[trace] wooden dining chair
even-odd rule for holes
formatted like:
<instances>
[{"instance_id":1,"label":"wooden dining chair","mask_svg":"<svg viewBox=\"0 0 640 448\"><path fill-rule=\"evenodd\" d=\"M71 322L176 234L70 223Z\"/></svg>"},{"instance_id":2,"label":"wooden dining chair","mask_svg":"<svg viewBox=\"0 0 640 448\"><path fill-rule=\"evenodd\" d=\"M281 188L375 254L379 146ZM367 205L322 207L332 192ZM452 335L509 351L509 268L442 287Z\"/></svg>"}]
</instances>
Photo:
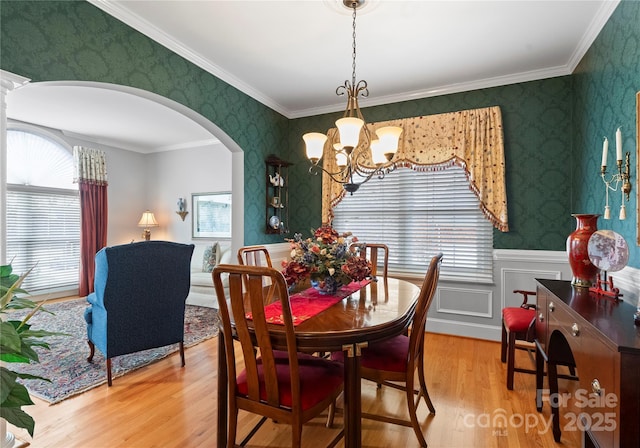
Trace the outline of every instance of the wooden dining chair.
<instances>
[{"instance_id":1,"label":"wooden dining chair","mask_svg":"<svg viewBox=\"0 0 640 448\"><path fill-rule=\"evenodd\" d=\"M416 410L421 398L423 398L431 414L435 414L435 408L428 393L424 372L424 339L427 314L437 288L441 263L443 255L439 253L432 258L420 291L409 335L400 335L386 341L372 344L362 349L361 358L361 378L380 384L405 391L410 419L409 421L403 420L385 415L363 413L361 417L414 428L413 429L421 447L427 446L424 436L416 415ZM343 359L343 352L332 353L332 359L339 360ZM414 385L416 369L418 373L419 390L415 390ZM413 395L418 395L416 400Z\"/></svg>"},{"instance_id":2,"label":"wooden dining chair","mask_svg":"<svg viewBox=\"0 0 640 448\"><path fill-rule=\"evenodd\" d=\"M214 284L219 298L219 311L226 355L228 409L227 448L235 447L238 413L240 409L264 416L239 445L243 447L267 419L292 425L292 447L300 447L303 424L316 417L332 404L343 390L343 367L340 363L306 354L298 353L286 282L281 272L269 267L230 265L215 266L213 273ZM286 350L274 350L263 306L263 282L266 277L271 282L276 298L282 306L282 316L286 337ZM228 294L223 286L222 277L228 275ZM343 435L341 430L329 446L334 446ZM236 372L236 365L239 361L245 368L240 372ZM236 351L235 341L239 341L242 350ZM224 412L225 406L221 403L219 412ZM231 324L234 315L235 329ZM251 312L251 318L246 317Z\"/></svg>"},{"instance_id":3,"label":"wooden dining chair","mask_svg":"<svg viewBox=\"0 0 640 448\"><path fill-rule=\"evenodd\" d=\"M506 307L502 309L501 361L507 364L507 390L513 390L514 378L514 373L517 372L533 374L540 374L533 368L516 367L515 363L515 356L516 350L525 350L531 354L535 354L535 345L533 345L535 335L536 305L528 302L528 297L536 295L536 291L514 290L514 294L522 294L523 298L523 303L518 307Z\"/></svg>"},{"instance_id":4,"label":"wooden dining chair","mask_svg":"<svg viewBox=\"0 0 640 448\"><path fill-rule=\"evenodd\" d=\"M272 263L270 255L267 248L262 245L255 245L251 246L246 246L239 248L237 255L239 265L258 266L263 266L272 267Z\"/></svg>"},{"instance_id":5,"label":"wooden dining chair","mask_svg":"<svg viewBox=\"0 0 640 448\"><path fill-rule=\"evenodd\" d=\"M389 247L385 244L377 243L354 243L361 257L367 259L371 262L372 268L371 275L373 279L377 278L378 269L382 267L382 274L383 278L386 278L388 273Z\"/></svg>"},{"instance_id":6,"label":"wooden dining chair","mask_svg":"<svg viewBox=\"0 0 640 448\"><path fill-rule=\"evenodd\" d=\"M240 265L249 266L261 266L272 267L272 261L268 249L262 245L254 245L250 246L245 246L240 248L237 253L237 260ZM264 306L272 302L274 292L272 287L271 289L265 292L264 301ZM265 277L263 280L263 286L267 286L270 285L269 280Z\"/></svg>"}]
</instances>

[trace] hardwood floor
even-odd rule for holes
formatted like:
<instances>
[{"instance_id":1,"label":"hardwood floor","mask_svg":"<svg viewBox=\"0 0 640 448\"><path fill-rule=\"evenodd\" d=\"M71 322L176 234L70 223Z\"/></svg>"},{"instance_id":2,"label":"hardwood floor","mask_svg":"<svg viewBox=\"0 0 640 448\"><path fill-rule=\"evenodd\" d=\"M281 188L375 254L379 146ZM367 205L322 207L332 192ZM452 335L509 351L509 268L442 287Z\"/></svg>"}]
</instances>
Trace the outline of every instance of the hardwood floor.
<instances>
[{"instance_id":1,"label":"hardwood floor","mask_svg":"<svg viewBox=\"0 0 640 448\"><path fill-rule=\"evenodd\" d=\"M13 431L22 439L30 441L33 448L88 447L97 448L216 447L216 388L217 338L186 349L186 367L181 369L178 355L174 355L122 377L115 378L111 389L104 385L52 406L35 398L36 405L25 409L36 421L35 436L32 441L24 430ZM499 343L428 333L426 337L426 372L429 391L437 411L436 416L429 416L423 401L418 408L429 447L465 448L474 447L580 447L580 434L574 431L564 431L561 445L554 443L550 428L550 408L546 402L542 413L537 412L535 406L535 379L533 375L516 374L514 391L507 391L505 383L506 366L500 362ZM363 420L362 447L417 447L415 436L410 428ZM402 392L389 388L376 389L374 384L363 382L363 412L389 412L406 419L406 405ZM249 447L290 447L290 427L268 422L250 442ZM322 418L311 421L303 430L304 447L321 447L333 438L343 421L338 414L334 429L326 429ZM241 414L239 438L245 435L254 419L253 415ZM561 381L561 388L576 387L570 381ZM529 362L524 353L520 362Z\"/></svg>"}]
</instances>

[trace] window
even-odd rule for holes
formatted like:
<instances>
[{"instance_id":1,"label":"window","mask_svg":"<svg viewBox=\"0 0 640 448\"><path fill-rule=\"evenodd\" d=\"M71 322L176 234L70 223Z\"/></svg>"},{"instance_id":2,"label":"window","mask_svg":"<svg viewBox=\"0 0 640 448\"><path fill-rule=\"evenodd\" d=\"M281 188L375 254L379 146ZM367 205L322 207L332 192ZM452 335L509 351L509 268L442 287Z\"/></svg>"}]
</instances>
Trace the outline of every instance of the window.
<instances>
[{"instance_id":1,"label":"window","mask_svg":"<svg viewBox=\"0 0 640 448\"><path fill-rule=\"evenodd\" d=\"M386 175L384 179L374 178L362 185L354 195L347 195L335 208L333 226L339 231L350 231L362 242L378 242L388 244L390 253L389 269L396 272L424 275L432 256L439 251L444 254L440 278L452 280L483 282L492 282L492 261L493 227L480 211L478 199L470 189L464 170L456 166L441 170L422 172L402 168Z\"/></svg>"},{"instance_id":2,"label":"window","mask_svg":"<svg viewBox=\"0 0 640 448\"><path fill-rule=\"evenodd\" d=\"M24 273L35 264L36 268L23 283L23 287L34 295L77 289L80 248L80 206L77 186L73 182L73 156L68 150L54 140L29 131L9 129L7 133L7 165L8 169L7 202L7 259L11 260L15 273Z\"/></svg>"}]
</instances>

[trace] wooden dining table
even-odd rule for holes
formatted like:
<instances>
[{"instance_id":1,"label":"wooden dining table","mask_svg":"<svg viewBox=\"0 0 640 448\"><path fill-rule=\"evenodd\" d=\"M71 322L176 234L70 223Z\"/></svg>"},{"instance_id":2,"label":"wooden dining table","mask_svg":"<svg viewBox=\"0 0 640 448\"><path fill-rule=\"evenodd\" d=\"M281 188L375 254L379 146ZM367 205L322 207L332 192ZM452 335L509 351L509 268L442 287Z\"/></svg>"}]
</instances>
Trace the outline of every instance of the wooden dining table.
<instances>
[{"instance_id":1,"label":"wooden dining table","mask_svg":"<svg viewBox=\"0 0 640 448\"><path fill-rule=\"evenodd\" d=\"M344 351L344 432L346 448L361 448L361 388L360 359L361 349L370 344L386 340L405 332L411 323L419 294L421 288L410 282L392 278L381 278L370 283L323 311L309 318L295 327L296 340L298 351L307 353ZM218 447L226 447L228 410L226 358L223 332L219 331L218 339ZM284 325L271 324L270 332L274 348L286 348Z\"/></svg>"}]
</instances>

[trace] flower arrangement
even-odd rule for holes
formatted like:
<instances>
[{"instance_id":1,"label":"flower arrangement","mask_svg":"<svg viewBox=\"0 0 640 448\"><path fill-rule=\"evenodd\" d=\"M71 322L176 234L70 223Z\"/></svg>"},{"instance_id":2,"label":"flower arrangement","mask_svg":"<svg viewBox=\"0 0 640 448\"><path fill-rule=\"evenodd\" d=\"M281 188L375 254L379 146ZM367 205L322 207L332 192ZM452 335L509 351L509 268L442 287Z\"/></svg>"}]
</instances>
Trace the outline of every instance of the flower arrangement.
<instances>
[{"instance_id":1,"label":"flower arrangement","mask_svg":"<svg viewBox=\"0 0 640 448\"><path fill-rule=\"evenodd\" d=\"M363 280L371 274L371 265L369 261L361 257L352 243L359 241L348 232L340 234L329 225L324 225L314 231L312 230L313 237L302 239L302 235L298 233L294 234L294 238L288 240L291 245L291 260L283 262L283 273L288 285L293 285L309 278L313 283L317 283L318 288L330 292L334 292L341 285Z\"/></svg>"}]
</instances>

